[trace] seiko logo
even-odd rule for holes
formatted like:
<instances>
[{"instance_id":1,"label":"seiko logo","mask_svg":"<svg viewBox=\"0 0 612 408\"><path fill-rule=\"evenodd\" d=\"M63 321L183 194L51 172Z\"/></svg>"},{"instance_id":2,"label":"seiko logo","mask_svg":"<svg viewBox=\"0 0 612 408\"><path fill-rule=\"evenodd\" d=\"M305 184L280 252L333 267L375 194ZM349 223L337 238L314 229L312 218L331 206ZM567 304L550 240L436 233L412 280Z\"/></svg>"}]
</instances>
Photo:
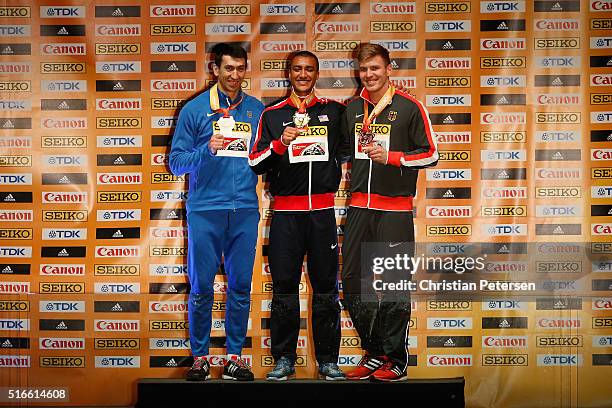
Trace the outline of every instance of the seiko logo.
<instances>
[{"instance_id":1,"label":"seiko logo","mask_svg":"<svg viewBox=\"0 0 612 408\"><path fill-rule=\"evenodd\" d=\"M96 44L95 49L96 55L139 55L141 52L141 47L139 43L135 44L109 43L111 44Z\"/></svg>"},{"instance_id":2,"label":"seiko logo","mask_svg":"<svg viewBox=\"0 0 612 408\"><path fill-rule=\"evenodd\" d=\"M10 301L0 300L0 311L7 312L30 312L30 305L29 301Z\"/></svg>"},{"instance_id":3,"label":"seiko logo","mask_svg":"<svg viewBox=\"0 0 612 408\"><path fill-rule=\"evenodd\" d=\"M86 55L86 43L66 43L60 44L48 43L46 44L41 44L41 55Z\"/></svg>"},{"instance_id":4,"label":"seiko logo","mask_svg":"<svg viewBox=\"0 0 612 408\"><path fill-rule=\"evenodd\" d=\"M40 18L84 18L86 15L86 6L65 7L59 6L40 6Z\"/></svg>"},{"instance_id":5,"label":"seiko logo","mask_svg":"<svg viewBox=\"0 0 612 408\"><path fill-rule=\"evenodd\" d=\"M612 27L612 19L608 18L592 18L590 21L590 26L591 30L610 30Z\"/></svg>"},{"instance_id":6,"label":"seiko logo","mask_svg":"<svg viewBox=\"0 0 612 408\"><path fill-rule=\"evenodd\" d=\"M484 143L509 142L516 143L525 143L526 139L526 131L508 132L489 132L483 131L480 135L481 142Z\"/></svg>"},{"instance_id":7,"label":"seiko logo","mask_svg":"<svg viewBox=\"0 0 612 408\"><path fill-rule=\"evenodd\" d=\"M471 225L464 224L464 225L456 224L458 225L427 225L427 236L471 236L472 232Z\"/></svg>"},{"instance_id":8,"label":"seiko logo","mask_svg":"<svg viewBox=\"0 0 612 408\"><path fill-rule=\"evenodd\" d=\"M119 202L123 203L132 202L141 202L141 192L131 191L119 192L121 191L111 192L107 192L99 191L97 194L97 202Z\"/></svg>"},{"instance_id":9,"label":"seiko logo","mask_svg":"<svg viewBox=\"0 0 612 408\"><path fill-rule=\"evenodd\" d=\"M551 123L555 124L570 123L581 123L581 112L558 113L554 113L536 112L536 123Z\"/></svg>"},{"instance_id":10,"label":"seiko logo","mask_svg":"<svg viewBox=\"0 0 612 408\"><path fill-rule=\"evenodd\" d=\"M537 336L537 347L583 347L583 336Z\"/></svg>"},{"instance_id":11,"label":"seiko logo","mask_svg":"<svg viewBox=\"0 0 612 408\"><path fill-rule=\"evenodd\" d=\"M150 8L150 17L196 17L196 5L175 5L171 6L153 5Z\"/></svg>"},{"instance_id":12,"label":"seiko logo","mask_svg":"<svg viewBox=\"0 0 612 408\"><path fill-rule=\"evenodd\" d=\"M438 21L434 20L432 21L426 21L426 32L471 32L471 21L469 20L445 21L443 20Z\"/></svg>"},{"instance_id":13,"label":"seiko logo","mask_svg":"<svg viewBox=\"0 0 612 408\"><path fill-rule=\"evenodd\" d=\"M150 46L150 50L151 54L192 54L196 53L196 42L177 42L169 43L155 42L151 42Z\"/></svg>"},{"instance_id":14,"label":"seiko logo","mask_svg":"<svg viewBox=\"0 0 612 408\"><path fill-rule=\"evenodd\" d=\"M486 354L482 356L482 366L528 366L528 354L508 354L494 355Z\"/></svg>"},{"instance_id":15,"label":"seiko logo","mask_svg":"<svg viewBox=\"0 0 612 408\"><path fill-rule=\"evenodd\" d=\"M380 45L386 48L390 51L416 51L417 47L416 46L416 40L400 40L390 39L388 40L371 40L371 43Z\"/></svg>"},{"instance_id":16,"label":"seiko logo","mask_svg":"<svg viewBox=\"0 0 612 408\"><path fill-rule=\"evenodd\" d=\"M444 14L467 13L471 12L471 2L460 2L429 2L425 3L426 7L426 14Z\"/></svg>"},{"instance_id":17,"label":"seiko logo","mask_svg":"<svg viewBox=\"0 0 612 408\"><path fill-rule=\"evenodd\" d=\"M157 36L164 35L194 35L196 31L196 24L155 24L150 26L150 31L151 35Z\"/></svg>"},{"instance_id":18,"label":"seiko logo","mask_svg":"<svg viewBox=\"0 0 612 408\"><path fill-rule=\"evenodd\" d=\"M481 209L482 216L487 217L522 217L526 216L527 211L525 206L498 206L490 207L482 206Z\"/></svg>"},{"instance_id":19,"label":"seiko logo","mask_svg":"<svg viewBox=\"0 0 612 408\"><path fill-rule=\"evenodd\" d=\"M207 5L205 13L206 16L216 16L220 15L225 16L251 16L251 6L244 4L238 4L236 5ZM261 8L263 9L264 4Z\"/></svg>"},{"instance_id":20,"label":"seiko logo","mask_svg":"<svg viewBox=\"0 0 612 408\"><path fill-rule=\"evenodd\" d=\"M548 197L553 198L581 198L581 187L536 187L536 198L546 198Z\"/></svg>"},{"instance_id":21,"label":"seiko logo","mask_svg":"<svg viewBox=\"0 0 612 408\"><path fill-rule=\"evenodd\" d=\"M96 25L95 30L96 36L119 36L123 37L128 36L141 36L141 24L115 24L113 25Z\"/></svg>"},{"instance_id":22,"label":"seiko logo","mask_svg":"<svg viewBox=\"0 0 612 408\"><path fill-rule=\"evenodd\" d=\"M461 151L450 151L439 151L439 161L455 161L464 162L471 161L471 151L467 150Z\"/></svg>"},{"instance_id":23,"label":"seiko logo","mask_svg":"<svg viewBox=\"0 0 612 408\"><path fill-rule=\"evenodd\" d=\"M542 39L537 37L534 41L534 49L538 50L545 49L576 49L580 48L580 38L546 38Z\"/></svg>"},{"instance_id":24,"label":"seiko logo","mask_svg":"<svg viewBox=\"0 0 612 408\"><path fill-rule=\"evenodd\" d=\"M30 6L18 7L14 7L0 6L0 17L7 18L16 18L31 17L31 10Z\"/></svg>"},{"instance_id":25,"label":"seiko logo","mask_svg":"<svg viewBox=\"0 0 612 408\"><path fill-rule=\"evenodd\" d=\"M140 275L140 265L136 264L128 265L116 265L96 264L94 268L94 275L99 276L115 275L126 276L136 276Z\"/></svg>"},{"instance_id":26,"label":"seiko logo","mask_svg":"<svg viewBox=\"0 0 612 408\"><path fill-rule=\"evenodd\" d=\"M471 77L467 76L467 77L462 76L444 77L433 76L431 77L426 77L426 87L431 88L469 88L471 85Z\"/></svg>"},{"instance_id":27,"label":"seiko logo","mask_svg":"<svg viewBox=\"0 0 612 408\"><path fill-rule=\"evenodd\" d=\"M411 21L407 21L401 22L397 21L371 21L370 24L370 33L391 33L412 32L416 32L416 26L415 22Z\"/></svg>"},{"instance_id":28,"label":"seiko logo","mask_svg":"<svg viewBox=\"0 0 612 408\"><path fill-rule=\"evenodd\" d=\"M333 51L353 51L357 49L360 45L360 41L315 41L315 50L320 52Z\"/></svg>"},{"instance_id":29,"label":"seiko logo","mask_svg":"<svg viewBox=\"0 0 612 408\"><path fill-rule=\"evenodd\" d=\"M64 221L73 222L83 222L87 221L88 217L88 212L85 210L73 210L65 211L47 210L43 210L42 215L43 221L48 222L66 222Z\"/></svg>"},{"instance_id":30,"label":"seiko logo","mask_svg":"<svg viewBox=\"0 0 612 408\"><path fill-rule=\"evenodd\" d=\"M0 81L0 91L15 92L31 92L31 81Z\"/></svg>"},{"instance_id":31,"label":"seiko logo","mask_svg":"<svg viewBox=\"0 0 612 408\"><path fill-rule=\"evenodd\" d=\"M612 168L592 168L591 171L591 178L594 179L611 179L612 177Z\"/></svg>"},{"instance_id":32,"label":"seiko logo","mask_svg":"<svg viewBox=\"0 0 612 408\"><path fill-rule=\"evenodd\" d=\"M66 282L60 283L52 283L40 282L40 293L55 293L60 294L85 293L85 284L80 282L74 282L70 283Z\"/></svg>"},{"instance_id":33,"label":"seiko logo","mask_svg":"<svg viewBox=\"0 0 612 408\"><path fill-rule=\"evenodd\" d=\"M500 58L492 57L481 57L480 62L481 68L486 69L509 68L526 68L526 57L498 57Z\"/></svg>"}]
</instances>

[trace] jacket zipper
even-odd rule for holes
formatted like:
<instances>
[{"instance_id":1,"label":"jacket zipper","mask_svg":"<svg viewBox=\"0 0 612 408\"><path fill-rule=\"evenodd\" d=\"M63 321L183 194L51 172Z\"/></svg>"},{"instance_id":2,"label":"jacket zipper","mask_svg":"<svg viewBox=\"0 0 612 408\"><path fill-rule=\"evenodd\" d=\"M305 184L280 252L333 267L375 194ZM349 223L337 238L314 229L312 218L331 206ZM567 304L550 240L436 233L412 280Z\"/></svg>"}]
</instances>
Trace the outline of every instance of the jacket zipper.
<instances>
[{"instance_id":1,"label":"jacket zipper","mask_svg":"<svg viewBox=\"0 0 612 408\"><path fill-rule=\"evenodd\" d=\"M308 185L308 192L309 206L309 210L312 211L312 199L311 195L312 183L312 162L309 162L309 166Z\"/></svg>"}]
</instances>

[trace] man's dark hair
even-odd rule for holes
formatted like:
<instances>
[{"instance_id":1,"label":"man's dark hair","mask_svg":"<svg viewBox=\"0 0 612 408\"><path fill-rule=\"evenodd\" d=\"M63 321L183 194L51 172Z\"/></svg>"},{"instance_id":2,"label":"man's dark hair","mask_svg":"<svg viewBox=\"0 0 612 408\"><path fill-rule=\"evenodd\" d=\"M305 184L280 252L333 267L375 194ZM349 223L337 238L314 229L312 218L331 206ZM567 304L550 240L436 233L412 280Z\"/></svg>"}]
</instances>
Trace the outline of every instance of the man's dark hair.
<instances>
[{"instance_id":1,"label":"man's dark hair","mask_svg":"<svg viewBox=\"0 0 612 408\"><path fill-rule=\"evenodd\" d=\"M316 62L316 67L318 72L319 70L319 61L316 55L313 53L309 51L305 50L299 50L301 51L296 51L290 54L288 58L289 63L288 68L291 69L291 65L294 59L300 57L308 57L313 58Z\"/></svg>"},{"instance_id":2,"label":"man's dark hair","mask_svg":"<svg viewBox=\"0 0 612 408\"><path fill-rule=\"evenodd\" d=\"M227 55L235 59L244 59L246 64L248 59L247 54L243 47L235 44L222 43L218 43L213 47L211 52L214 56L214 62L216 66L220 68L223 56Z\"/></svg>"}]
</instances>

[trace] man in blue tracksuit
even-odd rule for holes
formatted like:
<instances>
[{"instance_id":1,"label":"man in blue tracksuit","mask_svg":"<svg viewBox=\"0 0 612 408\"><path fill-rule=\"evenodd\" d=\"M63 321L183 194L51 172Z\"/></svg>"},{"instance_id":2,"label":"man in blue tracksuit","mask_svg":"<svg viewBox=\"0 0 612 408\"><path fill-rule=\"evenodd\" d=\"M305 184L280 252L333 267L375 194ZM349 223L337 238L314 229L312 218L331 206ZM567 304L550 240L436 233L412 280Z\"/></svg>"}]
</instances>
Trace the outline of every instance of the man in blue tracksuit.
<instances>
[{"instance_id":1,"label":"man in blue tracksuit","mask_svg":"<svg viewBox=\"0 0 612 408\"><path fill-rule=\"evenodd\" d=\"M187 202L188 248L188 274L191 287L188 310L190 342L195 362L187 374L187 380L204 380L210 377L210 366L208 359L212 312L214 278L223 257L228 281L225 325L227 353L227 359L222 378L245 381L254 380L250 368L240 356L247 331L252 273L258 233L259 210L256 190L257 178L250 169L247 158L264 106L259 100L242 92L241 87L247 68L247 53L240 47L222 43L214 47L215 62L213 70L218 79L217 84L187 103L181 110L173 138L169 161L171 172L176 175L189 174L189 190Z\"/></svg>"}]
</instances>

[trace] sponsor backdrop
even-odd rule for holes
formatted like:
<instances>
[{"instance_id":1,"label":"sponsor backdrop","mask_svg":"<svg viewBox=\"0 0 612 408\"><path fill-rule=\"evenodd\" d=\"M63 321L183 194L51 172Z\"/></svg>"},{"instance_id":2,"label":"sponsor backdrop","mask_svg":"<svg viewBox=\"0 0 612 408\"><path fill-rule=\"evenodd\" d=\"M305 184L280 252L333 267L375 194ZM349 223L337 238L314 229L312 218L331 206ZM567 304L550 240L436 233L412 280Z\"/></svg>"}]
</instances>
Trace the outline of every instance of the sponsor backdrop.
<instances>
[{"instance_id":1,"label":"sponsor backdrop","mask_svg":"<svg viewBox=\"0 0 612 408\"><path fill-rule=\"evenodd\" d=\"M449 242L456 251L465 242L499 242L499 252L513 253L509 242L549 243L548 252L572 252L563 242L595 243L592 250L609 254L612 231L612 0L569 1L293 2L261 4L254 2L103 2L10 0L0 7L0 368L2 386L68 386L71 404L129 404L135 401L133 381L142 377L181 377L190 363L186 316L188 287L185 260L185 179L168 173L167 156L177 112L184 100L208 86L212 77L208 51L219 40L242 43L252 57L243 89L268 103L286 94L285 57L293 50L308 49L317 53L321 61L320 96L343 100L354 95L358 82L352 52L363 41L377 42L392 51L395 82L413 92L428 107L440 147L440 164L421 173L416 223L419 242ZM415 300L410 339L410 378L467 376L468 406L609 406L610 396L604 383L612 360L612 263L580 263L586 297L572 297L576 274L559 274L559 290L546 299L505 298L497 302ZM244 354L260 378L269 368L269 318L271 283L266 255L270 200L264 186L260 188L263 219L254 276L251 321ZM316 371L307 316L309 286L304 282L298 375L313 377ZM218 272L212 342L213 366L223 364L225 278ZM343 311L340 366L353 366L359 359L359 339ZM487 265L493 279L513 278L508 272L533 272L527 264L508 259ZM344 223L349 173L345 172L337 202L338 222ZM576 272L558 264L545 272Z\"/></svg>"}]
</instances>

